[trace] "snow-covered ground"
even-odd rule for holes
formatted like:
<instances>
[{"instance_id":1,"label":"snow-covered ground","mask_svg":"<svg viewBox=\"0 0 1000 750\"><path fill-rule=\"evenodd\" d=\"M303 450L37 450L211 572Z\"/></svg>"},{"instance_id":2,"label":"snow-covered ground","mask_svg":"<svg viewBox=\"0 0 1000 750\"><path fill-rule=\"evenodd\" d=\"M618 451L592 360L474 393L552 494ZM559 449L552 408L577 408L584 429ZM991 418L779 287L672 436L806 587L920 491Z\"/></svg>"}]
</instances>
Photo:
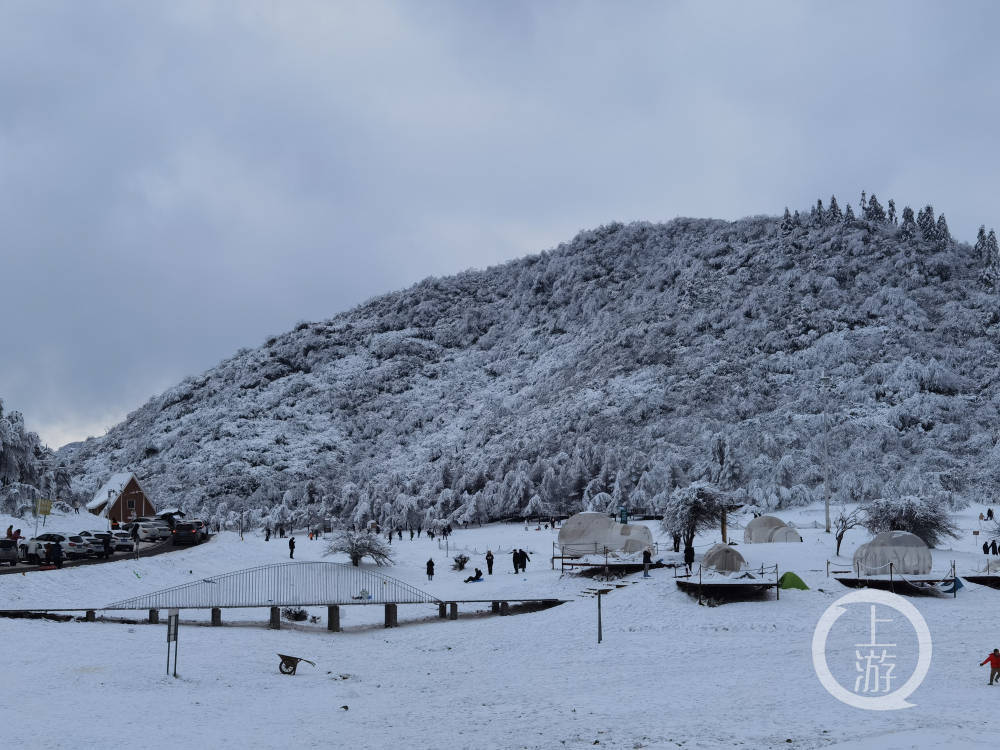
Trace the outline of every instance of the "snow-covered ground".
<instances>
[{"instance_id":1,"label":"snow-covered ground","mask_svg":"<svg viewBox=\"0 0 1000 750\"><path fill-rule=\"evenodd\" d=\"M803 544L738 546L751 565L774 564L799 574L811 588L761 600L705 607L678 591L670 570L662 569L603 598L604 643L596 643L596 601L580 594L594 582L550 570L552 532L511 524L456 531L450 542L483 569L486 548L497 554L495 575L482 584L463 584L436 540L394 541L397 564L380 570L442 598L556 597L573 600L559 607L510 617L470 616L471 607L461 607L458 621L438 620L433 605L399 606L400 628L383 629L381 607L343 607L341 633L327 633L324 621L266 630L267 610L223 610L227 628L206 627L207 613L182 612L178 680L165 675L165 626L0 619L0 635L7 675L0 686L5 741L15 747L64 747L126 742L149 746L411 748L700 747L978 748L995 744L988 717L996 697L986 686L987 670L977 664L1000 642L993 619L1000 592L969 584L954 598L910 598L929 623L935 651L927 679L911 698L916 708L878 713L849 708L826 693L813 672L810 647L814 628L824 609L848 590L825 575L835 542L820 529L804 528L822 519L822 506L777 513L801 528ZM208 576L288 558L286 540L223 533L207 544L151 558L0 577L0 608L94 606ZM971 534L978 507L958 517L966 533L947 550L935 550L935 570L942 572L956 559L960 573L981 569L985 561ZM277 651L312 659L292 678L277 673ZM296 560L329 559L321 556L326 543L297 536ZM513 545L529 550L532 560L525 575L512 574L509 551ZM845 539L842 564L869 535L859 528ZM47 528L84 529L73 516L51 519ZM432 556L439 572L427 583L424 563ZM697 541L701 552L718 532Z\"/></svg>"}]
</instances>

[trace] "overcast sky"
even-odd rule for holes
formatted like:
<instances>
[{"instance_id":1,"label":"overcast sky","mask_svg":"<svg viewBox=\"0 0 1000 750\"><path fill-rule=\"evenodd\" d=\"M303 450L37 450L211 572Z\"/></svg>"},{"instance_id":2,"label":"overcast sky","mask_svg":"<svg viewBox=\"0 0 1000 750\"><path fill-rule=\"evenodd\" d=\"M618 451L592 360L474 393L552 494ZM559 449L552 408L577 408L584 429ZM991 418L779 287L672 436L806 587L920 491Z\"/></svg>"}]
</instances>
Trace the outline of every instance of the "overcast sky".
<instances>
[{"instance_id":1,"label":"overcast sky","mask_svg":"<svg viewBox=\"0 0 1000 750\"><path fill-rule=\"evenodd\" d=\"M100 433L166 387L301 321L327 318L375 295L436 275L485 266L552 247L581 230L614 220L666 220L679 216L733 218L807 207L818 197L856 203L861 189L916 207L929 202L946 214L954 236L971 241L979 224L1000 225L996 209L998 98L997 11L991 2L930 3L494 2L183 2L139 3L6 1L0 10L0 397L53 447Z\"/></svg>"}]
</instances>

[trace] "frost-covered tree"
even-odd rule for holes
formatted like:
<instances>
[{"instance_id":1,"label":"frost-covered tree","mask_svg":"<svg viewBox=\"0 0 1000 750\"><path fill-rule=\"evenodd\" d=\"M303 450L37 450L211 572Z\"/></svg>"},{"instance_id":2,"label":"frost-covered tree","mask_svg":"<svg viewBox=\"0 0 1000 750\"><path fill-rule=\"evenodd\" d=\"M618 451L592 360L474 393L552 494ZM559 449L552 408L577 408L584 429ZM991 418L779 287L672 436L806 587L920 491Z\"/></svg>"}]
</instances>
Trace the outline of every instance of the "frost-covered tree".
<instances>
[{"instance_id":1,"label":"frost-covered tree","mask_svg":"<svg viewBox=\"0 0 1000 750\"><path fill-rule=\"evenodd\" d=\"M894 530L908 531L921 538L930 547L934 548L946 537L958 538L959 530L952 521L948 509L941 504L924 497L913 495L901 495L874 499L864 509L864 526L873 534Z\"/></svg>"},{"instance_id":2,"label":"frost-covered tree","mask_svg":"<svg viewBox=\"0 0 1000 750\"><path fill-rule=\"evenodd\" d=\"M831 195L827 212L828 223L833 224L839 223L843 217L841 210L836 199L835 195Z\"/></svg>"},{"instance_id":3,"label":"frost-covered tree","mask_svg":"<svg viewBox=\"0 0 1000 750\"><path fill-rule=\"evenodd\" d=\"M945 217L944 213L941 213L937 219L935 233L936 239L938 246L942 248L946 247L951 240L951 236Z\"/></svg>"},{"instance_id":4,"label":"frost-covered tree","mask_svg":"<svg viewBox=\"0 0 1000 750\"><path fill-rule=\"evenodd\" d=\"M665 506L661 525L665 532L672 535L679 535L686 546L692 546L696 535L717 525L726 509L731 503L730 499L710 482L698 481L672 492Z\"/></svg>"},{"instance_id":5,"label":"frost-covered tree","mask_svg":"<svg viewBox=\"0 0 1000 750\"><path fill-rule=\"evenodd\" d=\"M325 556L343 553L348 555L352 565L359 566L362 559L366 557L370 558L379 566L392 564L394 559L391 547L384 542L382 538L371 532L345 529L336 533L324 552Z\"/></svg>"},{"instance_id":6,"label":"frost-covered tree","mask_svg":"<svg viewBox=\"0 0 1000 750\"><path fill-rule=\"evenodd\" d=\"M889 199L887 205L887 221L895 226L897 223L897 211L894 199Z\"/></svg>"},{"instance_id":7,"label":"frost-covered tree","mask_svg":"<svg viewBox=\"0 0 1000 750\"><path fill-rule=\"evenodd\" d=\"M882 222L886 221L886 216L885 211L877 199L876 195L872 194L868 202L865 212L865 218L871 221Z\"/></svg>"},{"instance_id":8,"label":"frost-covered tree","mask_svg":"<svg viewBox=\"0 0 1000 750\"><path fill-rule=\"evenodd\" d=\"M917 220L917 226L923 239L930 240L936 239L936 224L933 206L927 205L918 213Z\"/></svg>"},{"instance_id":9,"label":"frost-covered tree","mask_svg":"<svg viewBox=\"0 0 1000 750\"><path fill-rule=\"evenodd\" d=\"M844 220L843 220L845 224L852 224L855 220L855 215L851 204L847 204L844 214Z\"/></svg>"},{"instance_id":10,"label":"frost-covered tree","mask_svg":"<svg viewBox=\"0 0 1000 750\"><path fill-rule=\"evenodd\" d=\"M985 267L989 260L987 252L987 238L985 226L981 225L978 230L976 242L974 246L974 251Z\"/></svg>"},{"instance_id":11,"label":"frost-covered tree","mask_svg":"<svg viewBox=\"0 0 1000 750\"><path fill-rule=\"evenodd\" d=\"M900 230L900 236L905 240L913 239L917 233L917 227L912 208L906 205L903 209Z\"/></svg>"}]
</instances>

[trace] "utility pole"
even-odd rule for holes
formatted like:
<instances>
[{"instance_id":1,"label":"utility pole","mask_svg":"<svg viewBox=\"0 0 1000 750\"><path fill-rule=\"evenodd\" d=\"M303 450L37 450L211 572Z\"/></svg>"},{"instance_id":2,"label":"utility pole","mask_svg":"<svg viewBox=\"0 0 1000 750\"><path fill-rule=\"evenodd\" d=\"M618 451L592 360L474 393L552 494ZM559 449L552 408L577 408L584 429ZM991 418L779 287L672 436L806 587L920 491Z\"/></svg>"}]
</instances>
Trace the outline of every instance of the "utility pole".
<instances>
[{"instance_id":1,"label":"utility pole","mask_svg":"<svg viewBox=\"0 0 1000 750\"><path fill-rule=\"evenodd\" d=\"M830 384L830 377L824 374L820 378L820 383L823 395L823 421L824 435L823 439L824 453L824 484L825 506L825 533L831 533L830 498L830 460L829 451L830 433L828 411L828 399Z\"/></svg>"}]
</instances>

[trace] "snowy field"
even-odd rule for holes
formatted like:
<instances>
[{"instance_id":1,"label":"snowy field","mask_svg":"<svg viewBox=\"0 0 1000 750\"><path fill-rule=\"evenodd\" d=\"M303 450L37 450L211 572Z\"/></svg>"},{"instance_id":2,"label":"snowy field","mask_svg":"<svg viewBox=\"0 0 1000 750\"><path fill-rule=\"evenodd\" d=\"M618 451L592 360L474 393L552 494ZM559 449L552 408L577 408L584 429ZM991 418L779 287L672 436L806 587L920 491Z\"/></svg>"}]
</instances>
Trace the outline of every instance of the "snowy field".
<instances>
[{"instance_id":1,"label":"snowy field","mask_svg":"<svg viewBox=\"0 0 1000 750\"><path fill-rule=\"evenodd\" d=\"M450 544L473 557L467 569L486 567L482 557L488 547L496 554L495 575L480 584L463 584L437 540L395 541L396 566L378 569L443 599L564 598L571 602L551 609L503 618L460 606L458 621L438 620L436 605L399 606L400 628L384 630L382 607L341 607L343 633L327 633L323 616L318 624L283 623L280 632L266 629L267 610L222 610L226 628L207 627L208 613L182 612L177 679L165 675L165 626L0 619L0 635L7 675L0 688L5 741L12 747L80 747L125 742L151 747L546 748L606 746L616 748L821 747L885 749L944 746L983 749L996 743L988 716L1000 694L986 687L987 669L977 665L1000 641L994 621L1000 592L969 584L953 598L909 598L927 620L935 644L930 673L911 699L916 708L878 713L849 708L827 694L813 672L810 647L814 628L823 610L848 590L826 575L826 560L833 560L834 539L809 525L822 520L822 506L776 514L800 526L803 544L738 545L750 565L775 564L798 573L811 588L756 600L705 607L678 591L670 569L654 570L651 580L635 575L603 599L604 643L596 643L596 601L580 594L594 581L550 570L552 531L505 524L455 531ZM204 577L288 558L286 540L224 533L206 544L150 558L0 577L0 608L91 607ZM982 569L985 560L972 535L979 507L958 517L966 534L949 549L935 551L935 572L944 573L955 558L960 574ZM297 536L296 559L345 561L342 556L322 558L325 543ZM277 651L312 659L293 678L277 673ZM512 574L509 549L523 546L532 557L525 575ZM847 534L839 568L869 535L860 529ZM46 529L79 531L87 522L73 516L51 519ZM423 565L432 556L438 568L434 581L427 583ZM718 532L698 540L700 554Z\"/></svg>"}]
</instances>

